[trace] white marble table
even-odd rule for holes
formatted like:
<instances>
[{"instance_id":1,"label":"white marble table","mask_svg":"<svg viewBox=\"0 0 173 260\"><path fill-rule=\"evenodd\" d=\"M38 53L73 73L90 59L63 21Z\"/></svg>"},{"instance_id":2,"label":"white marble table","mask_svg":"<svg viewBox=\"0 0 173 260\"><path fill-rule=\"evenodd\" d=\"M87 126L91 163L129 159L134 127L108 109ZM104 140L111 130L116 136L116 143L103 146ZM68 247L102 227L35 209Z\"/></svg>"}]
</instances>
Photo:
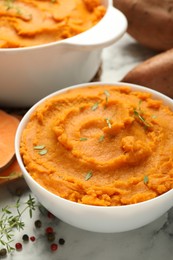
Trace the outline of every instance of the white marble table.
<instances>
[{"instance_id":1,"label":"white marble table","mask_svg":"<svg viewBox=\"0 0 173 260\"><path fill-rule=\"evenodd\" d=\"M22 242L23 245L23 249L20 251L16 251L12 254L8 254L4 259L13 260L35 260L39 259L46 260L50 259L55 260L142 260L173 260L173 207L170 211L152 223L139 229L122 233L114 233L108 234L94 233L78 229L62 222L55 218L49 218L38 210L35 211L32 219L31 220L27 212L23 217L26 226L22 232L15 232L13 246L16 242ZM120 41L103 51L102 72L100 80L105 82L107 81L111 82L118 81L132 68L138 63L155 54L150 50L146 49L138 44L126 34ZM16 202L17 198L15 195L16 188L22 188L24 192L20 201L26 201L30 192L24 180L21 179L1 186L0 199L0 209L7 205L12 205ZM56 238L55 243L57 243L59 238L65 239L65 245L59 245L58 250L51 252L50 245L45 236L45 227L52 226L56 233ZM36 240L32 242L23 243L22 240L22 235L26 233L29 236L35 236ZM36 229L34 223L38 218L42 221L42 226L40 229Z\"/></svg>"}]
</instances>

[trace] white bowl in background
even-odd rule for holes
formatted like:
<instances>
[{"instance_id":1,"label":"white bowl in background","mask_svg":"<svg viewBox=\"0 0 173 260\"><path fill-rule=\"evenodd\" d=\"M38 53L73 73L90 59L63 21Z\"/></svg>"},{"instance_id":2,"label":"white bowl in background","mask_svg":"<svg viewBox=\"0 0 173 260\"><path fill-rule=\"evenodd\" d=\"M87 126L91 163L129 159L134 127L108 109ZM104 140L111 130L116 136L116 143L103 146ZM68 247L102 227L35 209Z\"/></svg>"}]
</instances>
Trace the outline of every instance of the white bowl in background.
<instances>
[{"instance_id":1,"label":"white bowl in background","mask_svg":"<svg viewBox=\"0 0 173 260\"><path fill-rule=\"evenodd\" d=\"M20 107L29 107L45 96L59 89L72 85L90 81L94 76L98 70L101 63L101 55L102 49L118 41L124 34L127 28L127 19L121 12L113 7L112 0L103 0L102 3L106 6L107 10L105 15L98 24L85 32L67 39L37 46L9 49L5 48L0 49L0 79L1 83L0 88L1 92L0 99L1 106Z\"/></svg>"},{"instance_id":2,"label":"white bowl in background","mask_svg":"<svg viewBox=\"0 0 173 260\"><path fill-rule=\"evenodd\" d=\"M64 199L50 192L37 183L30 175L27 171L23 163L20 153L20 143L21 135L31 115L37 106L38 106L47 99L64 92L71 88L78 88L95 85L104 86L114 85L121 86L130 86L133 90L147 92L151 93L153 98L160 99L173 110L173 100L154 90L132 84L114 82L116 83L104 83L98 82L96 83L87 83L78 85L58 91L41 100L32 107L25 115L21 121L16 134L15 145L16 156L24 177L33 194L37 197L41 204L45 207L57 217L69 224L82 229L90 231L107 233L129 231L143 226L155 220L169 210L173 205L173 189L153 199L134 204L122 206L112 206L108 207L102 206L94 206L81 204Z\"/></svg>"}]
</instances>

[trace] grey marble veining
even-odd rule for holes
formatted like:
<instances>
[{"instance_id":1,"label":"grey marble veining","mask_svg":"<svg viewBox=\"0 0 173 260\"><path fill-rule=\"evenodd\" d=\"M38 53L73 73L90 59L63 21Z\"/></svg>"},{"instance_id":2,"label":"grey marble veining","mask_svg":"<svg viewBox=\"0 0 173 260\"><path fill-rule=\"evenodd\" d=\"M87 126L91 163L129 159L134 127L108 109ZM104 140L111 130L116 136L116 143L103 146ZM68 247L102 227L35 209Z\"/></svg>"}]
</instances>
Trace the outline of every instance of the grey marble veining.
<instances>
[{"instance_id":1,"label":"grey marble veining","mask_svg":"<svg viewBox=\"0 0 173 260\"><path fill-rule=\"evenodd\" d=\"M55 218L51 219L49 218L38 210L35 211L32 219L31 220L27 212L24 216L25 228L22 232L15 232L13 245L17 242L22 242L22 236L25 232L30 236L34 235L36 237L36 241L23 244L23 249L19 252L15 252L3 259L14 260L35 260L39 259L46 260L50 259L55 260L142 260L173 260L173 208L164 215L155 221L139 229L127 232L110 234L93 233L75 228ZM154 52L139 45L131 38L126 34L120 41L103 51L102 62L102 72L100 80L106 82L112 82L120 80L129 70L145 59L152 56ZM0 201L0 206L1 208L7 205L13 205L17 199L15 195L15 191L17 187L23 188L24 192L21 200L25 202L30 192L25 183L22 179L15 182L7 184L1 186ZM56 233L56 241L61 237L65 239L65 244L60 246L56 252L51 252L50 248L50 244L45 237L45 228L48 226L52 226ZM34 222L36 219L40 219L44 225L39 229L35 229Z\"/></svg>"},{"instance_id":2,"label":"grey marble veining","mask_svg":"<svg viewBox=\"0 0 173 260\"><path fill-rule=\"evenodd\" d=\"M123 78L128 71L129 71L141 62L152 56L157 53L140 45L129 36L126 33L119 41L109 47L104 49L102 57L103 57L102 70L101 81L107 82L106 81L112 82L119 81Z\"/></svg>"}]
</instances>

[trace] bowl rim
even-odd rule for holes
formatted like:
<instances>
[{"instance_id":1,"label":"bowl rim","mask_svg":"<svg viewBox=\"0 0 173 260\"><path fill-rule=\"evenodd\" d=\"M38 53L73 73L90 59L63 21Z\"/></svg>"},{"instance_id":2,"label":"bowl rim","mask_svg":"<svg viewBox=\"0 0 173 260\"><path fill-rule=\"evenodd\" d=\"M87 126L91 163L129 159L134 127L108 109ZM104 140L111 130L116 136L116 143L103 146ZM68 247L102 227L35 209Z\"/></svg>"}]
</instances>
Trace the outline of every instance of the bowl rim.
<instances>
[{"instance_id":1,"label":"bowl rim","mask_svg":"<svg viewBox=\"0 0 173 260\"><path fill-rule=\"evenodd\" d=\"M98 86L105 86L130 87L134 91L146 92L151 94L154 99L158 100L162 100L164 104L168 106L173 110L173 100L169 97L162 93L144 86L136 84L123 82L91 82L87 83L78 84L61 89L54 92L50 94L43 98L32 106L26 113L21 120L17 129L15 137L15 150L16 158L22 171L24 179L27 178L37 187L50 196L55 198L63 202L63 203L71 205L77 207L82 207L94 209L96 208L101 211L105 209L106 211L115 210L121 209L122 210L137 208L143 206L147 206L155 201L165 200L165 197L173 196L173 189L170 190L154 198L145 201L132 204L113 206L101 206L85 204L80 203L68 200L57 195L51 192L45 188L32 178L28 171L26 169L24 165L19 151L20 145L20 140L22 132L28 121L30 116L37 107L45 101L55 96L66 92L69 90L87 87Z\"/></svg>"},{"instance_id":2,"label":"bowl rim","mask_svg":"<svg viewBox=\"0 0 173 260\"><path fill-rule=\"evenodd\" d=\"M52 47L61 46L70 46L72 47L76 45L72 43L70 43L70 39L75 39L81 36L83 36L89 31L93 28L94 28L98 25L100 25L100 23L103 19L108 14L109 8L113 8L114 9L119 13L121 13L125 20L126 20L127 20L126 18L122 12L113 6L113 0L102 0L101 3L103 5L106 7L106 12L105 14L99 22L87 30L76 35L72 37L67 38L62 40L59 40L51 42L41 44L37 45L23 47L5 48L0 48L0 53L6 53L21 52L25 51L24 52L43 49ZM127 27L127 21L126 22L126 24L124 28L122 28L122 34L126 31ZM80 45L80 39L79 41L79 47ZM121 37L121 36L122 35L118 36ZM86 45L87 47L87 44Z\"/></svg>"}]
</instances>

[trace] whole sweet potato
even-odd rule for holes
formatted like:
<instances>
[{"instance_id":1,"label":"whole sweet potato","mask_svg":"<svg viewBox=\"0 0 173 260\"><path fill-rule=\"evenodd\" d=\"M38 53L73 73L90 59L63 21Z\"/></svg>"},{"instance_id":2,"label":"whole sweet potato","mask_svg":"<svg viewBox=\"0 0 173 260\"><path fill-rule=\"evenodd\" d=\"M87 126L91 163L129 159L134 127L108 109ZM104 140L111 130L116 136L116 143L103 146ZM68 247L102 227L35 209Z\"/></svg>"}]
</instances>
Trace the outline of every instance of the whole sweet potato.
<instances>
[{"instance_id":1,"label":"whole sweet potato","mask_svg":"<svg viewBox=\"0 0 173 260\"><path fill-rule=\"evenodd\" d=\"M129 72L127 74L121 81L126 82L137 84L151 88L156 90L172 98L173 98L173 49L170 49L170 50L163 52L152 57L141 63Z\"/></svg>"},{"instance_id":2,"label":"whole sweet potato","mask_svg":"<svg viewBox=\"0 0 173 260\"><path fill-rule=\"evenodd\" d=\"M143 45L155 50L161 51L166 50L173 48L173 0L113 0L114 6L123 12L127 18L128 22L128 27L127 32L136 40Z\"/></svg>"}]
</instances>

